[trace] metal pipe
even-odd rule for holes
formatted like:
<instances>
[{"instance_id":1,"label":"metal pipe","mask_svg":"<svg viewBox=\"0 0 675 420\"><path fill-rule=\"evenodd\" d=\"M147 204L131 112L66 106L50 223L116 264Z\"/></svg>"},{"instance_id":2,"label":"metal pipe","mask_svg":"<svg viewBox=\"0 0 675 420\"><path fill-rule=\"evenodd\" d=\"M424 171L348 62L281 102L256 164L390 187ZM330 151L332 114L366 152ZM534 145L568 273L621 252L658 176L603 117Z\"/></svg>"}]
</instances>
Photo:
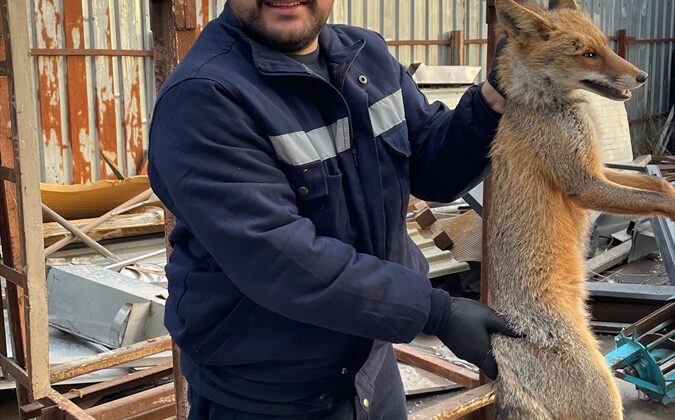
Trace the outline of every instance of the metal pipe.
<instances>
[{"instance_id":1,"label":"metal pipe","mask_svg":"<svg viewBox=\"0 0 675 420\"><path fill-rule=\"evenodd\" d=\"M154 251L147 254L142 255L138 256L122 261L103 267L109 269L117 269L136 262L162 254L166 254L166 249L159 249L161 250Z\"/></svg>"},{"instance_id":2,"label":"metal pipe","mask_svg":"<svg viewBox=\"0 0 675 420\"><path fill-rule=\"evenodd\" d=\"M43 213L63 227L88 246L106 257L111 258L119 262L121 259L113 253L101 245L69 222L64 218L44 204L41 204Z\"/></svg>"}]
</instances>

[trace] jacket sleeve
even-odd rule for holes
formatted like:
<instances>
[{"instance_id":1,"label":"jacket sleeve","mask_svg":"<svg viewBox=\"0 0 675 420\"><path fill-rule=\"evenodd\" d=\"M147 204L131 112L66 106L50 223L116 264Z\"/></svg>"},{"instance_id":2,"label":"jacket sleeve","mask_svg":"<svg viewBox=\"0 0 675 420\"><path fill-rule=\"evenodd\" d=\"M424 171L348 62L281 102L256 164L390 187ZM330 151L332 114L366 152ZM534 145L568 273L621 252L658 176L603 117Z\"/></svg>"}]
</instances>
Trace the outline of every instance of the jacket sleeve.
<instances>
[{"instance_id":1,"label":"jacket sleeve","mask_svg":"<svg viewBox=\"0 0 675 420\"><path fill-rule=\"evenodd\" d=\"M495 134L500 115L489 107L483 97L480 89L481 85L474 85L468 89L455 109L451 111L441 101L429 104L407 71L401 67L401 80L405 112L412 152L410 167L411 173L411 193L418 198L431 201L450 202L460 197L484 179L489 171L489 160L488 155L491 142Z\"/></svg>"},{"instance_id":2,"label":"jacket sleeve","mask_svg":"<svg viewBox=\"0 0 675 420\"><path fill-rule=\"evenodd\" d=\"M428 318L432 288L427 278L400 265L356 252L353 247L333 238L317 236L311 221L298 215L294 193L279 166L271 144L233 94L220 84L206 79L189 79L173 87L161 96L155 108L150 137L150 179L154 190L166 206L199 241L240 291L258 305L294 320L354 335L394 342L407 342L420 332Z\"/></svg>"}]
</instances>

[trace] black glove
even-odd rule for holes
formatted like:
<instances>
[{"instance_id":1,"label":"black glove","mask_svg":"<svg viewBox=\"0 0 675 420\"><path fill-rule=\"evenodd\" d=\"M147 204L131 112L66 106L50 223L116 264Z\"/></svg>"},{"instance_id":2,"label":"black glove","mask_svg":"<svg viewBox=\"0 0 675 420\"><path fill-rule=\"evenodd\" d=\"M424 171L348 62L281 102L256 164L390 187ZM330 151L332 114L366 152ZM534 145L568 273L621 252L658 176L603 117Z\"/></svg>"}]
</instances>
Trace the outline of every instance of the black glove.
<instances>
[{"instance_id":1,"label":"black glove","mask_svg":"<svg viewBox=\"0 0 675 420\"><path fill-rule=\"evenodd\" d=\"M431 299L431 308L428 320L423 331L424 333L437 336L457 357L468 361L479 367L485 375L492 379L496 378L498 374L498 368L491 350L490 334L496 332L515 338L522 337L511 328L505 320L489 307L471 299L451 297L447 292L439 289L433 289Z\"/></svg>"},{"instance_id":2,"label":"black glove","mask_svg":"<svg viewBox=\"0 0 675 420\"><path fill-rule=\"evenodd\" d=\"M507 98L503 87L501 86L497 70L497 65L501 56L502 51L504 47L507 43L507 36L502 36L498 41L495 47L495 51L493 57L490 70L487 76L487 80L498 93L502 95L502 97Z\"/></svg>"}]
</instances>

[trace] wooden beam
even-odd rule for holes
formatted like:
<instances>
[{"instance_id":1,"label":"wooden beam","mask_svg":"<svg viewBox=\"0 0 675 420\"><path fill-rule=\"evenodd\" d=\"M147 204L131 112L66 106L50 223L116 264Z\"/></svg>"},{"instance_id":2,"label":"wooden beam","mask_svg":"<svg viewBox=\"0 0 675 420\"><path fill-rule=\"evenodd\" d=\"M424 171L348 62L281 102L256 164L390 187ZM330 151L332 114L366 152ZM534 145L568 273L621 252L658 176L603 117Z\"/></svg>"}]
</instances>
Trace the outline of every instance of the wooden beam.
<instances>
[{"instance_id":1,"label":"wooden beam","mask_svg":"<svg viewBox=\"0 0 675 420\"><path fill-rule=\"evenodd\" d=\"M98 354L90 357L78 359L73 361L55 366L52 370L50 377L52 383L57 383L75 377L99 370L119 365L127 362L136 360L171 349L171 339L169 335L148 340L125 347Z\"/></svg>"},{"instance_id":2,"label":"wooden beam","mask_svg":"<svg viewBox=\"0 0 675 420\"><path fill-rule=\"evenodd\" d=\"M20 230L22 238L24 272L27 280L26 306L28 314L26 319L27 357L26 364L31 382L30 393L31 398L36 399L48 396L52 391L49 381L49 353L46 276L45 272L40 191L39 187L40 159L38 144L35 140L39 138L37 108L35 100L34 69L32 58L29 51L30 41L28 24L31 20L25 0L3 0L6 12L5 30L9 36L5 38L5 42L10 44L8 59L10 76L8 80L12 109L12 133L18 153L14 168L18 175L18 204L23 216L20 221Z\"/></svg>"},{"instance_id":3,"label":"wooden beam","mask_svg":"<svg viewBox=\"0 0 675 420\"><path fill-rule=\"evenodd\" d=\"M452 420L459 419L480 409L488 406L494 403L494 394L492 390L493 383L489 383L476 388L462 393L413 413L409 416L409 420Z\"/></svg>"},{"instance_id":4,"label":"wooden beam","mask_svg":"<svg viewBox=\"0 0 675 420\"><path fill-rule=\"evenodd\" d=\"M465 47L464 30L456 30L450 32L450 65L463 66L465 65Z\"/></svg>"},{"instance_id":5,"label":"wooden beam","mask_svg":"<svg viewBox=\"0 0 675 420\"><path fill-rule=\"evenodd\" d=\"M116 420L122 418L126 419L170 404L172 407L175 400L174 387L172 383L163 385L103 404L91 408L87 410L87 414L98 420Z\"/></svg>"},{"instance_id":6,"label":"wooden beam","mask_svg":"<svg viewBox=\"0 0 675 420\"><path fill-rule=\"evenodd\" d=\"M474 388L479 386L479 375L473 371L420 351L403 344L394 344L394 350L397 360L430 372L469 388Z\"/></svg>"},{"instance_id":7,"label":"wooden beam","mask_svg":"<svg viewBox=\"0 0 675 420\"><path fill-rule=\"evenodd\" d=\"M586 263L586 268L592 278L592 274L599 274L623 262L627 257L632 247L632 240L629 240L621 244L610 249L609 250L590 259Z\"/></svg>"}]
</instances>

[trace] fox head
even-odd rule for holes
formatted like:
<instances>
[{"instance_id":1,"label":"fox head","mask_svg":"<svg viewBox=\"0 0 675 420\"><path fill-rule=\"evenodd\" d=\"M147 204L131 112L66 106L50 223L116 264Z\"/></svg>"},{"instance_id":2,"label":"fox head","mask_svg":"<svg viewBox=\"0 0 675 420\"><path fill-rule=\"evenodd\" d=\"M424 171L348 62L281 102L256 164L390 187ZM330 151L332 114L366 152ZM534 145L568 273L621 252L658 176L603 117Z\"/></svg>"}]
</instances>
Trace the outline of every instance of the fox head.
<instances>
[{"instance_id":1,"label":"fox head","mask_svg":"<svg viewBox=\"0 0 675 420\"><path fill-rule=\"evenodd\" d=\"M501 34L507 37L508 41L499 59L497 70L502 86L510 98L559 95L577 89L584 89L614 100L624 101L630 98L632 90L645 83L647 74L620 57L609 48L607 38L580 9L575 0L550 0L548 12L534 6L523 6L512 0L496 0L496 8Z\"/></svg>"}]
</instances>

